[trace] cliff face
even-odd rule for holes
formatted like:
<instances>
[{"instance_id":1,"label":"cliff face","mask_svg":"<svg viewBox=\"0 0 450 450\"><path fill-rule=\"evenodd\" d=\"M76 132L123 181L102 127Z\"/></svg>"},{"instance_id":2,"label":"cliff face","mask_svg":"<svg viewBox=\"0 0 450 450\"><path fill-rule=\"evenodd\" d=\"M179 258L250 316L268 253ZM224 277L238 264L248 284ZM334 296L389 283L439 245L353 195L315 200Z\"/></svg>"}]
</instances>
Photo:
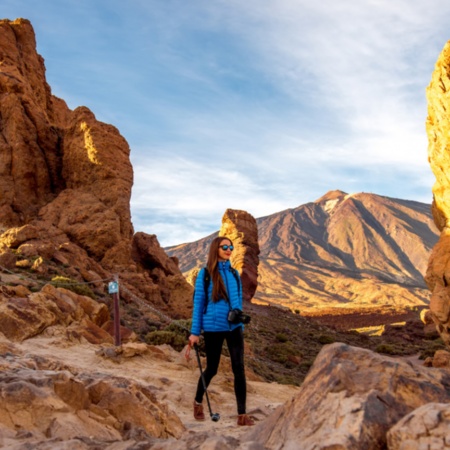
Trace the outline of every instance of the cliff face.
<instances>
[{"instance_id":1,"label":"cliff face","mask_svg":"<svg viewBox=\"0 0 450 450\"><path fill-rule=\"evenodd\" d=\"M45 78L44 60L36 53L34 32L30 23L24 19L11 22L5 20L0 23L0 40L2 51L2 67L0 82L1 139L0 226L5 229L24 225L37 219L56 226L70 236L71 240L84 248L97 259L102 259L108 251L123 239L130 239L133 234L129 205L133 180L133 173L129 158L130 150L126 141L113 126L98 122L90 111L83 107L71 111L63 101L53 96Z\"/></svg>"},{"instance_id":2,"label":"cliff face","mask_svg":"<svg viewBox=\"0 0 450 450\"><path fill-rule=\"evenodd\" d=\"M438 330L446 344L450 345L450 212L450 143L449 139L450 127L450 116L448 112L450 105L450 40L444 47L436 63L430 84L427 89L428 111L428 117L426 123L429 144L428 151L428 156L431 168L436 178L433 188L433 202L432 209L434 220L440 231L439 241L433 249L429 262L426 277L427 284L432 293L430 304L432 317L437 326Z\"/></svg>"},{"instance_id":3,"label":"cliff face","mask_svg":"<svg viewBox=\"0 0 450 450\"><path fill-rule=\"evenodd\" d=\"M0 265L11 270L35 263L31 269L42 274L65 275L82 282L105 278L116 272L134 294L168 311L173 308L179 316L189 316L191 288L184 279L175 262L164 253L155 236L134 232L131 220L130 203L133 175L128 144L115 127L98 121L90 110L84 106L71 111L64 101L52 95L50 87L46 82L44 60L37 52L34 32L29 20L19 19L14 21L0 20Z\"/></svg>"}]
</instances>

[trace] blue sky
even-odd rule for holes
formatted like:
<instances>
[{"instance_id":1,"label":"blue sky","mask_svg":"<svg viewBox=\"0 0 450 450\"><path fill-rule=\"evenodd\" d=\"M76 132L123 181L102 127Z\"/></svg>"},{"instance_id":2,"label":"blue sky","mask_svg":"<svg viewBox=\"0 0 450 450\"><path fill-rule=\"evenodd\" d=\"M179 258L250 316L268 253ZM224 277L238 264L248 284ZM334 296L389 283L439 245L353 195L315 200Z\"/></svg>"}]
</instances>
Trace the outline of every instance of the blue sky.
<instances>
[{"instance_id":1,"label":"blue sky","mask_svg":"<svg viewBox=\"0 0 450 450\"><path fill-rule=\"evenodd\" d=\"M434 178L427 161L427 139L425 129L427 110L425 92L438 56L450 36L450 2L446 0L180 0L2 0L1 16L12 20L20 16L29 19L35 29L38 51L45 59L47 79L55 95L64 99L71 109L84 105L91 109L98 120L115 125L130 144L134 176L131 210L135 230L157 235L161 245L166 246L197 240L219 229L226 208L244 209L257 218L313 201L334 188L349 192L370 192L391 197L431 203Z\"/></svg>"}]
</instances>

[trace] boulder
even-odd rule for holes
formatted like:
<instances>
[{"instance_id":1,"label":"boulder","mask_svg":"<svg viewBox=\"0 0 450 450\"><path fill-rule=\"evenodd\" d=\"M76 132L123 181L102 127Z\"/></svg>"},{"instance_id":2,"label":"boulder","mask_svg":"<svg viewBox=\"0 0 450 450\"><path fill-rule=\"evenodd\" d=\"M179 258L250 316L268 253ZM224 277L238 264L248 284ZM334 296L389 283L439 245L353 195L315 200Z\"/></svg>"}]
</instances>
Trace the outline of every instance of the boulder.
<instances>
[{"instance_id":1,"label":"boulder","mask_svg":"<svg viewBox=\"0 0 450 450\"><path fill-rule=\"evenodd\" d=\"M0 293L0 328L5 336L14 341L20 341L38 335L48 327L59 324L69 326L74 322L78 322L77 326L73 325L70 334L74 335L74 327L83 329L87 336L95 334L96 338L86 339L90 342L108 342L112 339L110 334L100 328L109 318L109 312L106 305L97 302L88 297L79 295L69 290L62 288L56 288L51 285L47 285L39 292L33 293L25 297L21 296L10 296ZM86 321L90 324L79 325L82 320ZM16 293L15 288L11 291ZM86 329L90 330L89 334Z\"/></svg>"},{"instance_id":2,"label":"boulder","mask_svg":"<svg viewBox=\"0 0 450 450\"><path fill-rule=\"evenodd\" d=\"M303 450L338 449L377 449L386 448L388 430L408 414L427 403L440 402L450 403L450 379L447 373L416 366L409 362L380 355L367 350L339 343L335 343L324 347L317 357L298 394L272 414L264 423L257 425L245 435L244 442L255 442L270 450L294 450L299 448Z\"/></svg>"},{"instance_id":3,"label":"boulder","mask_svg":"<svg viewBox=\"0 0 450 450\"><path fill-rule=\"evenodd\" d=\"M450 404L436 403L429 403L418 408L403 418L389 430L387 436L388 450L441 449L450 448L449 430L450 428Z\"/></svg>"}]
</instances>

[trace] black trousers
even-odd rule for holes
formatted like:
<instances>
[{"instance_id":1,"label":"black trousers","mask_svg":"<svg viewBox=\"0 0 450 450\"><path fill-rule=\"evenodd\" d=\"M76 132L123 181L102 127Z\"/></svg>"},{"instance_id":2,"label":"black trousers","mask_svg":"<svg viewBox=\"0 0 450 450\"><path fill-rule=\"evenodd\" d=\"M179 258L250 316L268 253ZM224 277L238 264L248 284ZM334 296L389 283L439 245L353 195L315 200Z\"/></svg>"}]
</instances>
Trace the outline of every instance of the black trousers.
<instances>
[{"instance_id":1,"label":"black trousers","mask_svg":"<svg viewBox=\"0 0 450 450\"><path fill-rule=\"evenodd\" d=\"M232 331L222 332L204 332L205 347L206 353L206 368L204 372L205 386L209 386L211 380L217 373L220 360L222 347L224 340L226 340L231 360L232 368L234 376L234 389L236 397L238 414L246 414L246 382L244 364L244 350L243 327L238 327ZM195 399L196 403L201 403L205 392L201 378L200 376L198 383Z\"/></svg>"}]
</instances>

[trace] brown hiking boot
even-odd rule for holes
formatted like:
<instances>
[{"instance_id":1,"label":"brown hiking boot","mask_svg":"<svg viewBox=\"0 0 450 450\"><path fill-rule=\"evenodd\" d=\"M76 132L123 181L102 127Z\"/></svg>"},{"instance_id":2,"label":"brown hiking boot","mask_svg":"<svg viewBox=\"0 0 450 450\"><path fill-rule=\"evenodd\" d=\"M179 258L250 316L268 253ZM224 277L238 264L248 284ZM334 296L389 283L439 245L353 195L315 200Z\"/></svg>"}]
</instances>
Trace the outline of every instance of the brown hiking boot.
<instances>
[{"instance_id":1,"label":"brown hiking boot","mask_svg":"<svg viewBox=\"0 0 450 450\"><path fill-rule=\"evenodd\" d=\"M238 415L237 424L237 425L242 426L250 426L254 425L254 421L249 415L245 414L240 414L242 415Z\"/></svg>"},{"instance_id":2,"label":"brown hiking boot","mask_svg":"<svg viewBox=\"0 0 450 450\"><path fill-rule=\"evenodd\" d=\"M194 418L197 420L205 420L205 416L203 410L203 405L201 404L196 404L198 403L194 401Z\"/></svg>"}]
</instances>

